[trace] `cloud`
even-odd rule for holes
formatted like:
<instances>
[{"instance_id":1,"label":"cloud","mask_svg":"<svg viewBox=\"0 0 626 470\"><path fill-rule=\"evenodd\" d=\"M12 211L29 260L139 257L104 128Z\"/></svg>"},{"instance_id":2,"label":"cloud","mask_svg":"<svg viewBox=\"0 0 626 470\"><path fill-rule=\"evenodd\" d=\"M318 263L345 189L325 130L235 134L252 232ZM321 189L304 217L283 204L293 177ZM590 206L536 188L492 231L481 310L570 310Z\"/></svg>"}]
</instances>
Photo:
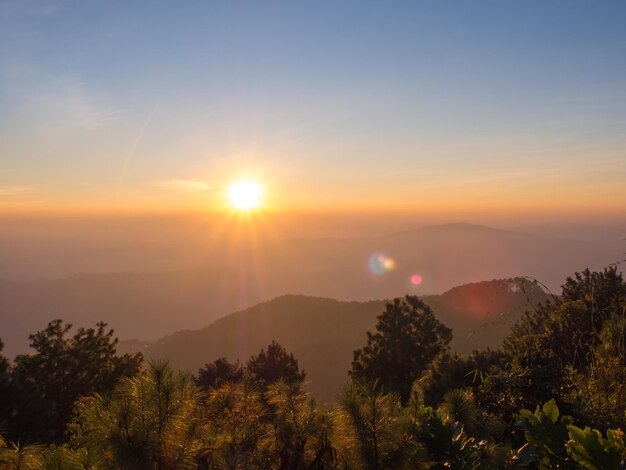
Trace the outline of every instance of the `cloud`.
<instances>
[{"instance_id":1,"label":"cloud","mask_svg":"<svg viewBox=\"0 0 626 470\"><path fill-rule=\"evenodd\" d=\"M122 113L108 105L105 101L95 93L88 91L86 85L71 79L62 79L54 87L39 94L33 95L32 109L37 109L38 126L41 130L54 132L73 131L87 131L100 129L110 122L118 120Z\"/></svg>"},{"instance_id":2,"label":"cloud","mask_svg":"<svg viewBox=\"0 0 626 470\"><path fill-rule=\"evenodd\" d=\"M195 180L181 179L177 179L175 180L160 181L155 184L163 189L189 194L199 194L204 193L210 190L211 186L206 183L202 181Z\"/></svg>"},{"instance_id":3,"label":"cloud","mask_svg":"<svg viewBox=\"0 0 626 470\"><path fill-rule=\"evenodd\" d=\"M0 186L0 199L15 199L22 198L26 197L32 193L32 188L26 186L8 185Z\"/></svg>"}]
</instances>

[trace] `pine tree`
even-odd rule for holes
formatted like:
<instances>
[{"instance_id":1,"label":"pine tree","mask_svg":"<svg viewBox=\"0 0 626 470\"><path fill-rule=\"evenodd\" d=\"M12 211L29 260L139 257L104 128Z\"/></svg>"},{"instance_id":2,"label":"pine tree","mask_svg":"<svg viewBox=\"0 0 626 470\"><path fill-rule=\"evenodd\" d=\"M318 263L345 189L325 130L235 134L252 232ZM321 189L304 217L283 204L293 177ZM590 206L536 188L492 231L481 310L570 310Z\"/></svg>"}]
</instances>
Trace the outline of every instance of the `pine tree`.
<instances>
[{"instance_id":1,"label":"pine tree","mask_svg":"<svg viewBox=\"0 0 626 470\"><path fill-rule=\"evenodd\" d=\"M267 352L263 348L258 355L251 358L246 365L246 371L250 380L259 390L264 392L268 386L281 380L288 384L301 384L304 380L306 376L305 372L300 370L298 362L294 355L287 352L285 348L274 340L268 347Z\"/></svg>"},{"instance_id":2,"label":"pine tree","mask_svg":"<svg viewBox=\"0 0 626 470\"><path fill-rule=\"evenodd\" d=\"M353 378L360 381L377 382L385 391L396 393L400 396L403 403L407 403L413 382L420 377L436 356L447 349L452 337L452 331L438 321L430 308L415 296L407 296L403 298L397 298L387 304L384 312L377 318L376 333L367 332L367 345L362 349L355 351L350 374Z\"/></svg>"},{"instance_id":3,"label":"pine tree","mask_svg":"<svg viewBox=\"0 0 626 470\"><path fill-rule=\"evenodd\" d=\"M62 320L56 320L49 323L46 329L29 336L34 353L16 357L11 376L14 393L15 417L10 420L8 432L10 439L17 441L61 442L75 402L82 396L112 391L119 379L137 374L143 359L141 354L118 356L116 350L118 341L112 329L107 331L105 323L97 323L96 328L80 329L70 336L72 325L64 324Z\"/></svg>"}]
</instances>

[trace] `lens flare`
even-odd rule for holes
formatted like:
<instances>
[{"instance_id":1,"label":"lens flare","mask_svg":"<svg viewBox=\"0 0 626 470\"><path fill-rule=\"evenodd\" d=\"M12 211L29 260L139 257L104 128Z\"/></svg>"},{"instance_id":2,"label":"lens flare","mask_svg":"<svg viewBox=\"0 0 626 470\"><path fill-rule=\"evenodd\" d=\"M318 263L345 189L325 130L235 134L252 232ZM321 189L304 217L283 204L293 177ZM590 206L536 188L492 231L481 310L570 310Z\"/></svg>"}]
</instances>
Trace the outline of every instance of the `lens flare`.
<instances>
[{"instance_id":1,"label":"lens flare","mask_svg":"<svg viewBox=\"0 0 626 470\"><path fill-rule=\"evenodd\" d=\"M411 276L410 281L412 284L417 286L422 284L423 280L422 276L418 275L419 274L415 274Z\"/></svg>"},{"instance_id":2,"label":"lens flare","mask_svg":"<svg viewBox=\"0 0 626 470\"><path fill-rule=\"evenodd\" d=\"M381 276L390 271L395 270L395 262L392 258L388 257L384 254L380 253L375 253L370 256L368 261L368 265L370 272L376 276Z\"/></svg>"}]
</instances>

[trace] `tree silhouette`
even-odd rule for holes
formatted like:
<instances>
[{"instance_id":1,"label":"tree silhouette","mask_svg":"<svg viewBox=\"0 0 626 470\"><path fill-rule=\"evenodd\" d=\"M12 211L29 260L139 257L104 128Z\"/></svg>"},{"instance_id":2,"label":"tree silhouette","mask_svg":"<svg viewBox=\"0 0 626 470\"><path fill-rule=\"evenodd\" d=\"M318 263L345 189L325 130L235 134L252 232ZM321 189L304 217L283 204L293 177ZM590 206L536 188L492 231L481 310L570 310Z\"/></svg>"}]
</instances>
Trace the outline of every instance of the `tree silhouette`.
<instances>
[{"instance_id":1,"label":"tree silhouette","mask_svg":"<svg viewBox=\"0 0 626 470\"><path fill-rule=\"evenodd\" d=\"M453 333L435 318L431 309L415 296L407 296L403 298L397 298L387 304L384 312L377 317L376 333L367 332L367 345L362 349L355 351L350 376L359 381L377 382L385 391L397 393L404 404L408 400L413 382L420 377L436 356L447 349Z\"/></svg>"},{"instance_id":2,"label":"tree silhouette","mask_svg":"<svg viewBox=\"0 0 626 470\"><path fill-rule=\"evenodd\" d=\"M49 323L46 329L29 336L34 354L17 356L12 373L12 381L15 391L16 416L10 423L9 435L12 440L20 441L61 442L67 423L70 419L74 402L82 396L111 391L121 377L133 376L139 371L142 360L142 354L117 356L116 352L117 338L113 338L113 330L106 330L106 323L98 323L96 328L78 329L74 335L69 336L72 326L56 320Z\"/></svg>"},{"instance_id":3,"label":"tree silhouette","mask_svg":"<svg viewBox=\"0 0 626 470\"><path fill-rule=\"evenodd\" d=\"M594 273L588 269L567 278L560 296L528 312L512 329L503 346L503 351L508 357L507 364L500 372L490 375L476 395L478 402L491 412L504 418L510 430L514 427L515 413L521 408L532 409L540 403L553 399L564 412L598 427L623 426L626 409L626 388L623 384L626 377L626 283L615 265Z\"/></svg>"},{"instance_id":4,"label":"tree silhouette","mask_svg":"<svg viewBox=\"0 0 626 470\"><path fill-rule=\"evenodd\" d=\"M624 316L624 303L626 299L626 285L622 276L615 267L610 267L601 272L584 271L568 278L562 288L561 298L554 302L546 303L527 313L523 319L513 327L504 345L504 350L517 358L522 366L544 364L558 375L568 366L583 370L589 363L592 348L598 345L600 341L599 334L606 320Z\"/></svg>"},{"instance_id":5,"label":"tree silhouette","mask_svg":"<svg viewBox=\"0 0 626 470\"><path fill-rule=\"evenodd\" d=\"M13 395L12 388L10 370L10 365L7 359L3 355L2 357L3 343L0 338L0 434L5 432L8 420L11 418L12 412Z\"/></svg>"},{"instance_id":6,"label":"tree silhouette","mask_svg":"<svg viewBox=\"0 0 626 470\"><path fill-rule=\"evenodd\" d=\"M239 361L231 363L224 357L216 359L213 363L207 363L203 368L199 369L195 382L197 386L205 390L219 388L225 383L230 382L237 382L243 379L244 374L244 370Z\"/></svg>"},{"instance_id":7,"label":"tree silhouette","mask_svg":"<svg viewBox=\"0 0 626 470\"><path fill-rule=\"evenodd\" d=\"M251 358L246 365L246 370L251 381L263 391L270 385L275 383L280 380L288 384L302 383L306 377L306 373L300 370L297 359L281 345L274 340L267 348L267 353L263 348L258 355Z\"/></svg>"}]
</instances>

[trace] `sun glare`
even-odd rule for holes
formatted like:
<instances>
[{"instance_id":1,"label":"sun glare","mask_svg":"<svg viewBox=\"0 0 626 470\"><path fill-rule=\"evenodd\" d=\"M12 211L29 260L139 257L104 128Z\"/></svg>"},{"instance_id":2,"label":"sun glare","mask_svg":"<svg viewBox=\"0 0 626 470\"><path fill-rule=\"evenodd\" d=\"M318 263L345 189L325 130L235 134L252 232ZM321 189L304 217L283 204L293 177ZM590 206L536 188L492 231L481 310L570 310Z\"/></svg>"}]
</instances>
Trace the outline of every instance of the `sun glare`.
<instances>
[{"instance_id":1,"label":"sun glare","mask_svg":"<svg viewBox=\"0 0 626 470\"><path fill-rule=\"evenodd\" d=\"M245 211L254 209L260 206L263 192L263 187L260 183L253 181L240 181L231 184L228 188L228 199L231 206L235 209Z\"/></svg>"}]
</instances>

